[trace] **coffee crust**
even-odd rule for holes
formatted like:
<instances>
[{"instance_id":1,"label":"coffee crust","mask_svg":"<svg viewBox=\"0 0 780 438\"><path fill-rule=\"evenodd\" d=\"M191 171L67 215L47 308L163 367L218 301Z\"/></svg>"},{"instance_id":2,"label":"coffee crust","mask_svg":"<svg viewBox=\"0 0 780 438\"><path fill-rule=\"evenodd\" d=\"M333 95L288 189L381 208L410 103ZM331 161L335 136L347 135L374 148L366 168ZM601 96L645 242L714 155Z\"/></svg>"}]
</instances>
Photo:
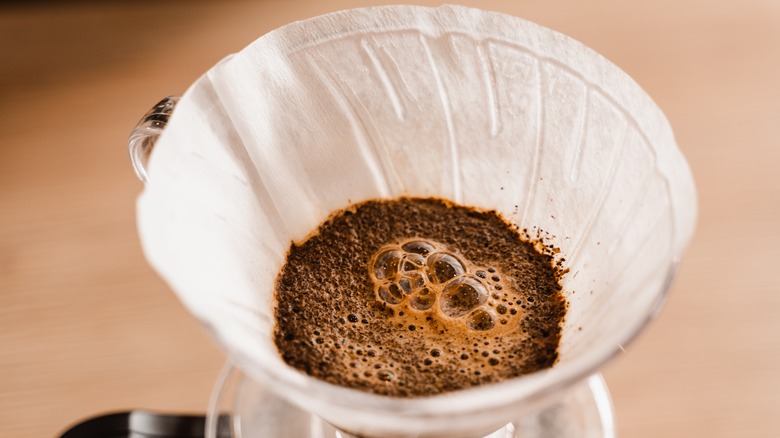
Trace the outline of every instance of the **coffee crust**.
<instances>
[{"instance_id":1,"label":"coffee crust","mask_svg":"<svg viewBox=\"0 0 780 438\"><path fill-rule=\"evenodd\" d=\"M399 397L423 397L501 381L550 367L555 363L566 305L560 284L562 271L548 251L539 251L542 245L521 236L517 229L493 211L481 211L437 199L404 198L363 202L333 215L303 242L292 244L276 282L275 343L285 363L323 381L378 394Z\"/></svg>"}]
</instances>

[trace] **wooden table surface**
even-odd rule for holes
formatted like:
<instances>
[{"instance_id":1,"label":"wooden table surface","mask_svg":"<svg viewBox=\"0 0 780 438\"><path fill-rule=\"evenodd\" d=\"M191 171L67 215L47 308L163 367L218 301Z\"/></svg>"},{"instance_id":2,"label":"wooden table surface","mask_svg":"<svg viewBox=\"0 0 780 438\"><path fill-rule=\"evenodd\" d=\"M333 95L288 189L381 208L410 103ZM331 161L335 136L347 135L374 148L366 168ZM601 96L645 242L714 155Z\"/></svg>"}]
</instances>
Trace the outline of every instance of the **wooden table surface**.
<instances>
[{"instance_id":1,"label":"wooden table surface","mask_svg":"<svg viewBox=\"0 0 780 438\"><path fill-rule=\"evenodd\" d=\"M294 20L373 2L266 1L252 2L13 2L0 4L0 437L56 436L69 423L95 413L140 407L168 411L203 412L214 380L224 357L143 259L135 232L134 201L142 186L132 172L126 152L126 136L144 112L164 95L180 93L211 65L265 33ZM603 370L614 399L619 435L627 437L780 437L780 230L780 2L775 0L713 1L709 0L633 2L603 0L587 1L465 1L464 3L517 15L568 34L599 51L633 76L665 110L697 180L700 205L698 230L663 315L620 357Z\"/></svg>"}]
</instances>

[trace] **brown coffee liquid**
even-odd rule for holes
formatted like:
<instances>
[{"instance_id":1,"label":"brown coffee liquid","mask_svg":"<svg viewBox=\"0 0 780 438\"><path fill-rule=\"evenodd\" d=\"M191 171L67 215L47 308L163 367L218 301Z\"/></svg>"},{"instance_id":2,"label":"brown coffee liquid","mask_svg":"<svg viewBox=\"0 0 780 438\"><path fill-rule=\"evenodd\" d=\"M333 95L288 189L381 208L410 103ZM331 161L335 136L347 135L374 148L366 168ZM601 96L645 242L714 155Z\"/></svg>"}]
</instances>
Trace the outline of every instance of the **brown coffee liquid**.
<instances>
[{"instance_id":1,"label":"brown coffee liquid","mask_svg":"<svg viewBox=\"0 0 780 438\"><path fill-rule=\"evenodd\" d=\"M398 200L364 202L332 216L301 244L293 244L276 282L275 341L283 359L290 365L327 382L390 396L407 397L427 396L507 379L550 367L555 362L566 305L559 282L561 273L550 255L537 251L533 243L521 238L517 230L492 211L485 212L434 199L403 198Z\"/></svg>"}]
</instances>

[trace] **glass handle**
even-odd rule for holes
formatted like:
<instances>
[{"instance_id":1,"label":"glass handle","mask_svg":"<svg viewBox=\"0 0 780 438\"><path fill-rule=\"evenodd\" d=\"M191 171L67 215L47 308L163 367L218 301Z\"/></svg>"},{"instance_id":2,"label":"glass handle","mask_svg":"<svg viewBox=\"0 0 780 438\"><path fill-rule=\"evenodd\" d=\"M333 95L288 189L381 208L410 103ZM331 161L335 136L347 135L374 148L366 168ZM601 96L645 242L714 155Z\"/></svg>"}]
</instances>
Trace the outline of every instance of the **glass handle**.
<instances>
[{"instance_id":1,"label":"glass handle","mask_svg":"<svg viewBox=\"0 0 780 438\"><path fill-rule=\"evenodd\" d=\"M138 177L145 184L148 180L146 166L151 153L158 138L161 134L171 116L176 105L180 98L179 96L168 96L163 99L147 112L134 128L129 137L128 142L128 148L131 162Z\"/></svg>"}]
</instances>

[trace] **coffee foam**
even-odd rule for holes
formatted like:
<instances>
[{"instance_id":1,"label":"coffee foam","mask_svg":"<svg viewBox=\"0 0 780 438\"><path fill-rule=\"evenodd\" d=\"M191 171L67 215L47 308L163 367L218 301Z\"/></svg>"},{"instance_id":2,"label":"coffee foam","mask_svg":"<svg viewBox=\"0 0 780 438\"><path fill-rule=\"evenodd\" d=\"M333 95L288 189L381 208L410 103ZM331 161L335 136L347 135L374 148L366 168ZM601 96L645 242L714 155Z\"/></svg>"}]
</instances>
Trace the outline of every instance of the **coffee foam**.
<instances>
[{"instance_id":1,"label":"coffee foam","mask_svg":"<svg viewBox=\"0 0 780 438\"><path fill-rule=\"evenodd\" d=\"M470 330L502 334L517 327L523 314L516 307L523 298L511 288L505 287L501 280L503 276L496 268L475 266L462 255L438 242L417 238L383 246L370 260L368 271L373 283L377 300L391 307L397 314L403 312L407 318L418 317L432 318L454 330L460 330L464 327Z\"/></svg>"}]
</instances>

